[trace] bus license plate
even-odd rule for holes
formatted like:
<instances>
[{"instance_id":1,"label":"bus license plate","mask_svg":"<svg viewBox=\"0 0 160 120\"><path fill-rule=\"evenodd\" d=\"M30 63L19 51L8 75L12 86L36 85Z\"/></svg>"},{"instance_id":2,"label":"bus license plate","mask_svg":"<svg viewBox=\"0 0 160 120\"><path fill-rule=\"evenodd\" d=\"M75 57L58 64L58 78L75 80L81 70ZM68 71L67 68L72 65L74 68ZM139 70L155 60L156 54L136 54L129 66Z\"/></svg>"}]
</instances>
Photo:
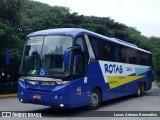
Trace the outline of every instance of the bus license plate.
<instances>
[{"instance_id":1,"label":"bus license plate","mask_svg":"<svg viewBox=\"0 0 160 120\"><path fill-rule=\"evenodd\" d=\"M33 95L33 98L36 99L41 99L41 96L39 95Z\"/></svg>"}]
</instances>

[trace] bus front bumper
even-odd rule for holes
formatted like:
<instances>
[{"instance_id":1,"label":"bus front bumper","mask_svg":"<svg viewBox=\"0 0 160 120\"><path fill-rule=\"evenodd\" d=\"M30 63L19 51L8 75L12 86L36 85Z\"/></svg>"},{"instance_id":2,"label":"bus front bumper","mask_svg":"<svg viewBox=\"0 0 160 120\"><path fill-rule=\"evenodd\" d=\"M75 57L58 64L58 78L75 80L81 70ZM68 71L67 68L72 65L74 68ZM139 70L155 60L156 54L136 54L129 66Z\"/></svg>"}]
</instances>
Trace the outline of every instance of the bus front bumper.
<instances>
[{"instance_id":1,"label":"bus front bumper","mask_svg":"<svg viewBox=\"0 0 160 120\"><path fill-rule=\"evenodd\" d=\"M74 92L70 93L63 93L62 95L62 92L46 92L38 91L26 90L22 90L24 91L19 91L18 94L18 98L21 103L27 103L43 105L48 106L52 106L54 108L70 109L72 108L88 105L90 102L90 94L89 96L86 92L82 92L79 96L78 94Z\"/></svg>"},{"instance_id":2,"label":"bus front bumper","mask_svg":"<svg viewBox=\"0 0 160 120\"><path fill-rule=\"evenodd\" d=\"M70 98L69 96L68 98L69 94L59 94L48 92L35 91L29 90L25 90L18 93L18 98L21 103L27 103L36 104L48 106L52 106L54 108L72 108L72 106L70 106Z\"/></svg>"}]
</instances>

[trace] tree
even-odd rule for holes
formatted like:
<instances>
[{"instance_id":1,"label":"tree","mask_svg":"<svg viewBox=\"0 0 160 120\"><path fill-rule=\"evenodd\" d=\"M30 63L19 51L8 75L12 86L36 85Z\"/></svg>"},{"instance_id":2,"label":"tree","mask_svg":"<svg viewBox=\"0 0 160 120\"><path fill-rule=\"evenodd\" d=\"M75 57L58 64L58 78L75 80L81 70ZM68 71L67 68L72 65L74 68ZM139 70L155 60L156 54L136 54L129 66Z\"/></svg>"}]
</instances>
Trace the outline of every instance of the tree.
<instances>
[{"instance_id":1,"label":"tree","mask_svg":"<svg viewBox=\"0 0 160 120\"><path fill-rule=\"evenodd\" d=\"M158 79L158 73L159 69L158 65L159 57L160 40L160 38L156 37L151 37L149 38L145 36L141 35L141 33L135 28L129 27L124 24L119 23L114 21L114 20L109 17L105 17L89 16L80 15L79 16L77 12L71 13L69 8L65 7L55 6L50 6L46 4L38 2L31 0L1 0L0 5L0 63L4 62L5 54L8 49L9 49L15 53L12 57L14 58L15 63L18 63L16 58L20 56L20 53L15 50L15 48L17 49L22 48L23 42L24 37L28 34L32 32L45 29L64 28L72 27L77 28L82 28L87 29L100 34L110 37L114 37L131 43L137 45L137 46L150 51L153 53L154 66L155 70L155 74Z\"/></svg>"},{"instance_id":2,"label":"tree","mask_svg":"<svg viewBox=\"0 0 160 120\"><path fill-rule=\"evenodd\" d=\"M157 48L155 51L154 55L153 56L154 70L155 79L159 81L160 81L160 48Z\"/></svg>"},{"instance_id":3,"label":"tree","mask_svg":"<svg viewBox=\"0 0 160 120\"><path fill-rule=\"evenodd\" d=\"M20 21L20 14L19 14L24 0L1 0L0 5L0 12L1 10L0 18L5 19L3 20L8 20L11 24L15 26L19 25Z\"/></svg>"},{"instance_id":4,"label":"tree","mask_svg":"<svg viewBox=\"0 0 160 120\"><path fill-rule=\"evenodd\" d=\"M6 52L7 50L18 49L22 48L23 42L20 38L19 39L17 35L16 37L16 33L15 29L10 23L3 20L0 20L0 61L1 65L0 63L0 68L4 68L5 66L5 58ZM21 53L21 51L17 52L11 52L15 54L12 54L12 58L14 58L14 61L13 59L12 63L18 63L21 61L17 61L18 59L19 58L15 59L15 57L18 56L20 57Z\"/></svg>"}]
</instances>

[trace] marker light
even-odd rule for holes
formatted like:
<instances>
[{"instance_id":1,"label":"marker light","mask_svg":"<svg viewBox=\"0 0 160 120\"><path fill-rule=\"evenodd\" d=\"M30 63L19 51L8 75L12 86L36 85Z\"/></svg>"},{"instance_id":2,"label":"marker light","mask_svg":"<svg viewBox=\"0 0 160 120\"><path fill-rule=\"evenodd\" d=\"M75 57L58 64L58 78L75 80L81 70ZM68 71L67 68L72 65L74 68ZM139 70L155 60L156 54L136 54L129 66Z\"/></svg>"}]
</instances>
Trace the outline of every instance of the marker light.
<instances>
[{"instance_id":1,"label":"marker light","mask_svg":"<svg viewBox=\"0 0 160 120\"><path fill-rule=\"evenodd\" d=\"M59 97L56 95L53 97L56 99Z\"/></svg>"},{"instance_id":2,"label":"marker light","mask_svg":"<svg viewBox=\"0 0 160 120\"><path fill-rule=\"evenodd\" d=\"M60 104L60 107L64 107L64 104Z\"/></svg>"},{"instance_id":3,"label":"marker light","mask_svg":"<svg viewBox=\"0 0 160 120\"><path fill-rule=\"evenodd\" d=\"M24 100L20 99L21 102L24 102L22 101Z\"/></svg>"}]
</instances>

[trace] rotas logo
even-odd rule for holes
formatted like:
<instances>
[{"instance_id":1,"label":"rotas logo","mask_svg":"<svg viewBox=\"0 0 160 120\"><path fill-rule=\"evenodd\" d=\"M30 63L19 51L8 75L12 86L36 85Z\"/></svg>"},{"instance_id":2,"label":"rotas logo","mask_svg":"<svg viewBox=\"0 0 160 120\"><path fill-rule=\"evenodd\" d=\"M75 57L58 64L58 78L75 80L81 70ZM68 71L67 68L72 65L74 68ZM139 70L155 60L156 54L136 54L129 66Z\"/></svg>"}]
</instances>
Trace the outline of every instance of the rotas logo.
<instances>
[{"instance_id":1,"label":"rotas logo","mask_svg":"<svg viewBox=\"0 0 160 120\"><path fill-rule=\"evenodd\" d=\"M114 64L104 64L105 72L106 74L106 72L111 73L118 73L116 72L122 73L123 71L122 65Z\"/></svg>"}]
</instances>

